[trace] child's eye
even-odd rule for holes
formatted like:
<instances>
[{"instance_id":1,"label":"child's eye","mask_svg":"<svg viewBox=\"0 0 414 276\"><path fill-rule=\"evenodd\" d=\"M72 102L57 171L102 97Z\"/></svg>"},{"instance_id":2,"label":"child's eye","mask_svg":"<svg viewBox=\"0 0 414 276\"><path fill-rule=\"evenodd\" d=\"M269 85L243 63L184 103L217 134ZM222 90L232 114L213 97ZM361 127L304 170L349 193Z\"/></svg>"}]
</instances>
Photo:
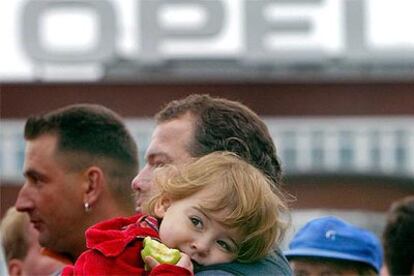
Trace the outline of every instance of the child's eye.
<instances>
[{"instance_id":1,"label":"child's eye","mask_svg":"<svg viewBox=\"0 0 414 276\"><path fill-rule=\"evenodd\" d=\"M217 243L223 250L224 248L224 251L229 252L233 252L231 247L224 241L220 240L218 240Z\"/></svg>"},{"instance_id":2,"label":"child's eye","mask_svg":"<svg viewBox=\"0 0 414 276\"><path fill-rule=\"evenodd\" d=\"M202 220L200 218L196 217L190 217L190 219L192 223L196 228L201 229L203 226Z\"/></svg>"}]
</instances>

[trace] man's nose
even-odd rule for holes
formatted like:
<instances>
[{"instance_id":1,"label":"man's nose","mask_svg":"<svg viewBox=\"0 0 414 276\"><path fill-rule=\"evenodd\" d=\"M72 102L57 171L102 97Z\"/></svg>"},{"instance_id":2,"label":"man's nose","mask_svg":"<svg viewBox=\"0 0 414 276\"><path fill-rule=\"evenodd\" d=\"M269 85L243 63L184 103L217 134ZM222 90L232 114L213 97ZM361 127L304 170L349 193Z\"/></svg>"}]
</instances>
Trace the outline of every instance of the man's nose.
<instances>
[{"instance_id":1,"label":"man's nose","mask_svg":"<svg viewBox=\"0 0 414 276\"><path fill-rule=\"evenodd\" d=\"M152 177L151 170L148 165L145 165L145 166L132 181L131 183L131 187L134 191L143 192L147 191L150 187L151 185Z\"/></svg>"},{"instance_id":2,"label":"man's nose","mask_svg":"<svg viewBox=\"0 0 414 276\"><path fill-rule=\"evenodd\" d=\"M33 201L32 201L28 195L30 194L28 191L27 184L24 184L20 190L17 198L15 204L16 209L21 212L27 212L33 209L34 207Z\"/></svg>"},{"instance_id":3,"label":"man's nose","mask_svg":"<svg viewBox=\"0 0 414 276\"><path fill-rule=\"evenodd\" d=\"M137 191L139 190L139 183L138 185L139 177L139 172L132 181L131 184L131 186L132 190Z\"/></svg>"}]
</instances>

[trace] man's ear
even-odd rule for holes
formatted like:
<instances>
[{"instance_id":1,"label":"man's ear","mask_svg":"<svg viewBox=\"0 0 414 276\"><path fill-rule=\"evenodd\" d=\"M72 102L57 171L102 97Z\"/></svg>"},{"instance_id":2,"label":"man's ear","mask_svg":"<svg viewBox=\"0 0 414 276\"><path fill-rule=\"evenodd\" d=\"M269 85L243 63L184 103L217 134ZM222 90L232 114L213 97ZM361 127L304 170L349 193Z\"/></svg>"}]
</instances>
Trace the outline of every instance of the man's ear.
<instances>
[{"instance_id":1,"label":"man's ear","mask_svg":"<svg viewBox=\"0 0 414 276\"><path fill-rule=\"evenodd\" d=\"M88 203L89 206L93 207L94 204L97 200L103 191L104 189L105 182L106 182L104 173L103 173L102 169L96 166L92 166L87 169L84 173L84 186L83 184L84 192L84 196L83 194L84 199L84 203Z\"/></svg>"},{"instance_id":2,"label":"man's ear","mask_svg":"<svg viewBox=\"0 0 414 276\"><path fill-rule=\"evenodd\" d=\"M17 259L13 258L15 259L11 259L8 263L8 268L9 276L19 276L23 274L23 263L21 260Z\"/></svg>"},{"instance_id":3,"label":"man's ear","mask_svg":"<svg viewBox=\"0 0 414 276\"><path fill-rule=\"evenodd\" d=\"M154 211L155 215L159 218L163 218L166 212L171 205L172 201L170 198L170 197L163 195L156 203L154 207Z\"/></svg>"}]
</instances>

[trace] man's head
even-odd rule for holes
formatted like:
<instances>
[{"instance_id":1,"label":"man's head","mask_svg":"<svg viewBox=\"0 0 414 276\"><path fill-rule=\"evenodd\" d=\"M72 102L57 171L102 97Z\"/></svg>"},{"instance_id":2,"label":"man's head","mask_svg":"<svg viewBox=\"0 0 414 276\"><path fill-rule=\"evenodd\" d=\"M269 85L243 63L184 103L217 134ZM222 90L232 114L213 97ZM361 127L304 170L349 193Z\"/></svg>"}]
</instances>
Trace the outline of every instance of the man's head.
<instances>
[{"instance_id":1,"label":"man's head","mask_svg":"<svg viewBox=\"0 0 414 276\"><path fill-rule=\"evenodd\" d=\"M170 247L177 248L188 255L199 264L208 265L218 263L229 262L235 259L241 262L252 262L267 255L274 244L281 241L287 225L283 220L287 210L282 194L276 195L271 189L271 181L257 169L232 153L226 152L215 152L178 167L170 165L155 170L154 179L154 196L144 205L144 209L152 215L163 219L160 228L160 235L161 241Z\"/></svg>"},{"instance_id":2,"label":"man's head","mask_svg":"<svg viewBox=\"0 0 414 276\"><path fill-rule=\"evenodd\" d=\"M30 223L29 218L27 214L18 212L15 208L10 208L6 213L0 224L1 242L4 247L9 275L50 275L60 269L64 264L47 256L41 254L41 248L37 240L38 233Z\"/></svg>"},{"instance_id":3,"label":"man's head","mask_svg":"<svg viewBox=\"0 0 414 276\"><path fill-rule=\"evenodd\" d=\"M340 275L346 275L346 272L353 270L355 275L377 275L381 269L382 263L382 251L381 244L377 237L370 231L360 228L345 221L332 216L328 216L312 220L300 229L289 244L289 249L284 252L290 263L295 274L300 275L325 275L328 271L335 272Z\"/></svg>"},{"instance_id":4,"label":"man's head","mask_svg":"<svg viewBox=\"0 0 414 276\"><path fill-rule=\"evenodd\" d=\"M388 212L386 225L383 234L383 239L385 258L385 262L390 275L414 275L414 200L414 196L408 196L392 204Z\"/></svg>"},{"instance_id":5,"label":"man's head","mask_svg":"<svg viewBox=\"0 0 414 276\"><path fill-rule=\"evenodd\" d=\"M151 171L154 167L169 163L177 164L187 161L192 157L199 157L215 151L229 151L235 153L260 170L272 180L273 185L277 187L281 182L281 167L276 155L276 149L268 130L266 126L257 114L241 103L224 99L211 97L207 95L192 95L182 99L171 102L155 116L157 122L157 126L153 134L151 142L147 151L147 164L136 178L132 184L133 189L137 191L137 205L140 206L148 196L151 184Z\"/></svg>"},{"instance_id":6,"label":"man's head","mask_svg":"<svg viewBox=\"0 0 414 276\"><path fill-rule=\"evenodd\" d=\"M100 220L125 213L130 213L133 208L133 204L128 184L137 172L138 166L136 145L119 116L111 110L99 105L79 104L66 107L41 116L31 117L27 120L24 133L26 141L24 172L26 180L19 194L15 207L20 211L27 212L34 225L39 232L39 240L42 245L59 252L67 253L73 258L85 248L84 229Z\"/></svg>"}]
</instances>

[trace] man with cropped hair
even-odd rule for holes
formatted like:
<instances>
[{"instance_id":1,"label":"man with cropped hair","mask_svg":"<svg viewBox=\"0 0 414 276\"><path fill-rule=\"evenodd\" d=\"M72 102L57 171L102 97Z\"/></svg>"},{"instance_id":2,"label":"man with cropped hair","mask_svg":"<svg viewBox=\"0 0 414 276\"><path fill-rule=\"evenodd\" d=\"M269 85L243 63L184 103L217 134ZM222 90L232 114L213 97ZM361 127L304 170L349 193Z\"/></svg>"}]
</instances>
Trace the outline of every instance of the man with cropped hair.
<instances>
[{"instance_id":1,"label":"man with cropped hair","mask_svg":"<svg viewBox=\"0 0 414 276\"><path fill-rule=\"evenodd\" d=\"M41 245L53 251L64 255L73 261L86 249L85 238L85 230L90 226L100 221L118 216L127 216L133 214L133 204L129 184L138 171L137 148L135 143L119 115L103 106L90 104L77 104L58 109L43 115L29 117L25 126L24 135L26 142L25 156L23 172L26 181L20 191L15 205L18 211L25 212L30 216L30 220L39 232L39 241Z\"/></svg>"}]
</instances>

